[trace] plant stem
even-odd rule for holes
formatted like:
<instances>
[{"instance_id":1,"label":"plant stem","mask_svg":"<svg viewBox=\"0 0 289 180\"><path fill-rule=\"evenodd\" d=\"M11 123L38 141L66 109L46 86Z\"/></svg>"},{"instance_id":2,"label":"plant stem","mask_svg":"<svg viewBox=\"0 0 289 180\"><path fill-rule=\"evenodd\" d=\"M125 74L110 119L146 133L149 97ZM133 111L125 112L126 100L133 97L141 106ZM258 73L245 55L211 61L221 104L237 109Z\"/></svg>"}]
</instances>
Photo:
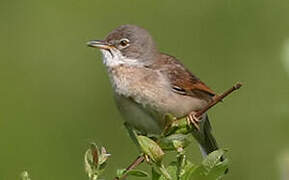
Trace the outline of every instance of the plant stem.
<instances>
[{"instance_id":1,"label":"plant stem","mask_svg":"<svg viewBox=\"0 0 289 180\"><path fill-rule=\"evenodd\" d=\"M223 100L223 99L234 91L239 89L242 85L241 83L236 83L234 86L223 93L215 98L215 99L201 110L196 113L195 116L198 118L199 117L215 105L219 102Z\"/></svg>"},{"instance_id":2,"label":"plant stem","mask_svg":"<svg viewBox=\"0 0 289 180\"><path fill-rule=\"evenodd\" d=\"M131 163L126 169L126 173L127 172L133 169L142 163L144 160L145 159L143 155L139 156L138 156L136 160ZM127 176L126 174L121 177L115 177L114 180L122 180L126 178Z\"/></svg>"}]
</instances>

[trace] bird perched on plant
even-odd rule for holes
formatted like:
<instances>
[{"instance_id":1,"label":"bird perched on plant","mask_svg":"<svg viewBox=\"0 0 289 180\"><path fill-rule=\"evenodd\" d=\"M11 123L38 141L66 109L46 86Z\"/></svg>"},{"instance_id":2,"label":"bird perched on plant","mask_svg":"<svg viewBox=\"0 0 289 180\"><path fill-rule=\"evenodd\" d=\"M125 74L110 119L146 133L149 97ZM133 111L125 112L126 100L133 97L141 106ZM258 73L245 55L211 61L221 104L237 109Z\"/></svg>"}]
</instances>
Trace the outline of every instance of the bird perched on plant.
<instances>
[{"instance_id":1,"label":"bird perched on plant","mask_svg":"<svg viewBox=\"0 0 289 180\"><path fill-rule=\"evenodd\" d=\"M125 120L129 125L143 134L156 135L160 134L164 130L166 123L163 117L169 113L177 118L181 118L188 115L190 122L199 124L199 131L192 133L199 143L204 154L207 154L218 149L217 144L211 133L211 127L208 117L205 113L200 121L194 118L194 113L201 109L211 102L216 94L198 78L185 68L183 64L173 56L163 53L158 50L152 37L145 29L134 25L122 25L108 34L104 40L93 40L87 43L89 46L99 48L103 55L103 63L105 64L114 92L116 103Z\"/></svg>"}]
</instances>

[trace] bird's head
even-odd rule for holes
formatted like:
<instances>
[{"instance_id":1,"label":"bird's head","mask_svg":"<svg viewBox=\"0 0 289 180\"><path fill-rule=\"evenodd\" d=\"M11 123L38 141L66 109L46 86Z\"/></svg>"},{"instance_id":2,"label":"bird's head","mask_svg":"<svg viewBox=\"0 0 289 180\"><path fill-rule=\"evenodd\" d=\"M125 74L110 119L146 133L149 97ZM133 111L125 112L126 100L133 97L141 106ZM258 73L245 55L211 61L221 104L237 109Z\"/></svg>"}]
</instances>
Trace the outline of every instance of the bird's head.
<instances>
[{"instance_id":1,"label":"bird's head","mask_svg":"<svg viewBox=\"0 0 289 180\"><path fill-rule=\"evenodd\" d=\"M108 66L113 66L122 64L131 65L147 65L152 63L157 53L156 47L151 35L144 29L140 27L133 25L122 25L117 28L108 34L104 40L93 40L88 42L88 46L93 47L99 48L103 55L104 63Z\"/></svg>"}]
</instances>

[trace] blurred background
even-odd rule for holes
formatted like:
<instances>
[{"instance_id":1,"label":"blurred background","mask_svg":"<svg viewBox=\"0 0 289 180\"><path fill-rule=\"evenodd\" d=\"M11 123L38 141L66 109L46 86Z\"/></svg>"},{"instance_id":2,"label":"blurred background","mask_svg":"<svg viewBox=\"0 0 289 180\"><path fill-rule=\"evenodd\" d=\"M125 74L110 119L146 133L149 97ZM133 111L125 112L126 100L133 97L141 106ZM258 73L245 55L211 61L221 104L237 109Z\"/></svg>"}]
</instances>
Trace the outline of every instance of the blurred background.
<instances>
[{"instance_id":1,"label":"blurred background","mask_svg":"<svg viewBox=\"0 0 289 180\"><path fill-rule=\"evenodd\" d=\"M217 92L221 93L238 81L244 82L244 87L211 110L209 114L216 138L221 146L230 150L228 154L231 163L230 172L226 179L242 180L279 179L278 158L289 146L289 4L287 0L266 1L256 0L220 0L216 1L202 0L187 1L169 0L148 0L144 1L124 0L107 1L103 0L85 1L74 0L66 1L51 0L47 1L29 0L1 0L0 5L0 160L0 180L17 179L23 170L29 170L32 179L47 180L68 179L72 180L87 179L83 166L83 154L88 147L88 143L93 141L106 146L111 155L105 179L111 179L115 174L116 168L124 168L137 154L137 149L128 137L113 101L111 87L102 62L100 52L86 46L86 40L101 39L109 32L121 24L135 24L143 27L150 31L157 43L159 49L177 57L193 72ZM193 161L200 162L201 158L198 147L194 144L188 150Z\"/></svg>"}]
</instances>

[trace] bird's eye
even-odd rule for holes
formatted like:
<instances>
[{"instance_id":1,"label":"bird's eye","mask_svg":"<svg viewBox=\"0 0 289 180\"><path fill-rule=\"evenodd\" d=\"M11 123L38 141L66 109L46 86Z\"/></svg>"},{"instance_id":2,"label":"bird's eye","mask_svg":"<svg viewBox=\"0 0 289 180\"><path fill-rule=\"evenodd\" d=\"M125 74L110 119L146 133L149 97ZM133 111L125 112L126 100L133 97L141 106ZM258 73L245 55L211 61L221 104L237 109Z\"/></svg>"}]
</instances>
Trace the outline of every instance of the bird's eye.
<instances>
[{"instance_id":1,"label":"bird's eye","mask_svg":"<svg viewBox=\"0 0 289 180\"><path fill-rule=\"evenodd\" d=\"M120 45L123 47L125 47L129 45L129 40L127 39L121 39L120 41Z\"/></svg>"}]
</instances>

